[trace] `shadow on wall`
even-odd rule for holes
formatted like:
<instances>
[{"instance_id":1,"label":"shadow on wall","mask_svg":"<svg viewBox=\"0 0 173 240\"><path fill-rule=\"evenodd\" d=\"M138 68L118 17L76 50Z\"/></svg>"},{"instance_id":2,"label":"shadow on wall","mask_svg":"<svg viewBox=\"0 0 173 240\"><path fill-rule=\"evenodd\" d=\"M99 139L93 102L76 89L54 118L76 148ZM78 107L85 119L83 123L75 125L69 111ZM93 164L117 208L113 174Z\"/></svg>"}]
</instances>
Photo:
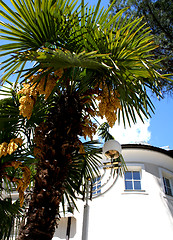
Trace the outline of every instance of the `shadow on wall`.
<instances>
[{"instance_id":1,"label":"shadow on wall","mask_svg":"<svg viewBox=\"0 0 173 240\"><path fill-rule=\"evenodd\" d=\"M161 200L167 209L167 210L171 217L173 218L173 187L172 189L172 196L170 196L166 194L165 193L163 179L163 175L164 177L166 176L169 180L170 178L171 185L173 186L173 182L171 177L173 177L173 175L172 174L168 174L169 171L163 168L160 168L160 170L154 165L150 164L146 164L145 170L146 172L152 174L156 182L160 189L160 196Z\"/></svg>"},{"instance_id":2,"label":"shadow on wall","mask_svg":"<svg viewBox=\"0 0 173 240\"><path fill-rule=\"evenodd\" d=\"M173 197L165 196L164 197L161 193L161 196L160 196L164 204L167 209L167 210L170 215L173 224Z\"/></svg>"},{"instance_id":3,"label":"shadow on wall","mask_svg":"<svg viewBox=\"0 0 173 240\"><path fill-rule=\"evenodd\" d=\"M54 235L54 238L55 240L57 236L58 238L59 239L67 239L74 238L74 237L76 233L76 218L72 217L62 217L60 220L60 221Z\"/></svg>"}]
</instances>

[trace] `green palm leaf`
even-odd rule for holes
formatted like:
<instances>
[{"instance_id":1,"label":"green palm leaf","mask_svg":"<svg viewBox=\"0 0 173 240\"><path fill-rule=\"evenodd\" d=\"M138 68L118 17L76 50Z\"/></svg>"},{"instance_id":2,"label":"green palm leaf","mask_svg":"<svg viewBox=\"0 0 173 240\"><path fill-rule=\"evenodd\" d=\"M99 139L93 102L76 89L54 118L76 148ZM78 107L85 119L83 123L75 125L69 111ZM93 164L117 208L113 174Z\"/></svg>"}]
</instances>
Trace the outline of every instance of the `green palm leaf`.
<instances>
[{"instance_id":1,"label":"green palm leaf","mask_svg":"<svg viewBox=\"0 0 173 240\"><path fill-rule=\"evenodd\" d=\"M4 199L0 199L0 216L1 214L0 227L1 231L0 232L0 239L5 240L11 239L10 238L10 236L12 232L15 232L14 226L14 222L18 219L15 218L21 216L22 210L19 205L19 201L14 201L16 202L12 203L12 199L10 198L6 198Z\"/></svg>"},{"instance_id":2,"label":"green palm leaf","mask_svg":"<svg viewBox=\"0 0 173 240\"><path fill-rule=\"evenodd\" d=\"M42 69L51 68L53 72L54 71L61 68L65 68L79 67L93 69L103 71L103 69L107 69L110 68L101 62L101 60L99 63L99 59L103 60L101 59L108 57L108 54L99 54L98 55L96 51L88 53L84 51L78 54L72 53L69 51L65 51L65 52L59 49L56 50L46 49L45 48L41 51L35 52L29 52L22 56L21 59L29 60L38 62L39 64L39 69L44 68ZM36 70L33 67L30 72L29 70L27 74L32 74L32 72ZM35 68L38 68L37 64Z\"/></svg>"}]
</instances>

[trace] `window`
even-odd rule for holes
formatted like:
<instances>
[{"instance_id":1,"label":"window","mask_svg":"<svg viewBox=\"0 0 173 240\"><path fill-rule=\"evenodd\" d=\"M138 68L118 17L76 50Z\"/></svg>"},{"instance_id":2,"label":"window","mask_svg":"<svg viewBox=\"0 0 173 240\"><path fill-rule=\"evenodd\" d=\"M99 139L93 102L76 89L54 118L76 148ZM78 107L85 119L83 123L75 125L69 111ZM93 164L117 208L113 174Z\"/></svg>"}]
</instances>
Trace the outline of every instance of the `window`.
<instances>
[{"instance_id":1,"label":"window","mask_svg":"<svg viewBox=\"0 0 173 240\"><path fill-rule=\"evenodd\" d=\"M172 196L172 192L170 179L169 179L165 177L163 177L164 188L165 190L165 194Z\"/></svg>"},{"instance_id":2,"label":"window","mask_svg":"<svg viewBox=\"0 0 173 240\"><path fill-rule=\"evenodd\" d=\"M95 178L94 179L92 182L93 185L92 190L92 194L94 195L102 193L101 192L101 176L99 176Z\"/></svg>"},{"instance_id":3,"label":"window","mask_svg":"<svg viewBox=\"0 0 173 240\"><path fill-rule=\"evenodd\" d=\"M159 170L160 174L160 178L162 181L161 180L163 190L165 194L172 197L173 195L173 172L166 170L167 169L160 168Z\"/></svg>"},{"instance_id":4,"label":"window","mask_svg":"<svg viewBox=\"0 0 173 240\"><path fill-rule=\"evenodd\" d=\"M139 171L126 171L124 175L125 181L125 190L141 190L141 172Z\"/></svg>"}]
</instances>

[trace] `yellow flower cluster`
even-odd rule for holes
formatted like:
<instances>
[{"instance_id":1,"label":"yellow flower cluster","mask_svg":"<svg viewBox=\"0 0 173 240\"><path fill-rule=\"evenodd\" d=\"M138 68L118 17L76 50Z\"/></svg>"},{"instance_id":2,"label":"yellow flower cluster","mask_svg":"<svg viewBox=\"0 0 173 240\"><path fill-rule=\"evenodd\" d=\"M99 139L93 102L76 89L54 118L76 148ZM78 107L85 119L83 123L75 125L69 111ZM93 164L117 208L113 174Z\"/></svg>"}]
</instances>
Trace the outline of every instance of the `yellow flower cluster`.
<instances>
[{"instance_id":1,"label":"yellow flower cluster","mask_svg":"<svg viewBox=\"0 0 173 240\"><path fill-rule=\"evenodd\" d=\"M56 79L52 77L53 78L48 78L46 83L46 87L45 84L45 80L43 77L40 81L36 87L36 91L37 90L39 94L44 94L45 96L45 100L47 100L47 99L50 95L53 89L56 85L57 79Z\"/></svg>"},{"instance_id":2,"label":"yellow flower cluster","mask_svg":"<svg viewBox=\"0 0 173 240\"><path fill-rule=\"evenodd\" d=\"M5 156L8 154L12 155L11 154L19 147L17 146L21 146L23 142L24 141L20 138L14 138L16 139L11 139L9 144L5 142L4 141L1 145L0 143L0 157Z\"/></svg>"},{"instance_id":3,"label":"yellow flower cluster","mask_svg":"<svg viewBox=\"0 0 173 240\"><path fill-rule=\"evenodd\" d=\"M89 117L89 116L85 118L83 123L82 124L82 135L86 140L87 136L92 140L94 135L96 134L97 124L93 123Z\"/></svg>"},{"instance_id":4,"label":"yellow flower cluster","mask_svg":"<svg viewBox=\"0 0 173 240\"><path fill-rule=\"evenodd\" d=\"M33 98L27 95L26 96L22 96L19 100L20 104L19 108L20 112L20 115L23 115L23 117L27 117L28 121L31 118L32 112L34 105L35 102Z\"/></svg>"},{"instance_id":5,"label":"yellow flower cluster","mask_svg":"<svg viewBox=\"0 0 173 240\"><path fill-rule=\"evenodd\" d=\"M54 74L49 74L46 79L46 77L41 78L41 79L37 84L37 82L41 75L40 76L41 73L34 75L29 79L30 81L30 83L25 83L24 82L23 87L18 93L24 95L19 99L20 107L19 105L20 115L23 115L23 117L27 117L28 121L31 117L33 108L37 98L38 93L39 94L44 94L45 96L45 100L47 100L55 86L56 86L57 80L61 78L63 74L63 69L60 69L56 71L55 70Z\"/></svg>"},{"instance_id":6,"label":"yellow flower cluster","mask_svg":"<svg viewBox=\"0 0 173 240\"><path fill-rule=\"evenodd\" d=\"M57 81L62 77L64 71L62 70L64 69L59 69L54 72L54 74L49 74L46 79L46 77L44 77L40 80L38 84L36 83L34 82L37 82L40 77L40 74L36 75L33 75L30 79L31 83L35 83L33 86L34 86L36 91L40 94L46 95L45 96L45 100L47 100L47 99L50 95L52 91L56 85Z\"/></svg>"},{"instance_id":7,"label":"yellow flower cluster","mask_svg":"<svg viewBox=\"0 0 173 240\"><path fill-rule=\"evenodd\" d=\"M34 85L31 86L30 84L26 83L25 84L24 82L23 87L18 93L19 94L25 95L23 96L19 99L20 107L19 105L20 115L23 115L23 117L27 117L28 121L31 118L32 112L34 105L35 102L37 97L37 92Z\"/></svg>"},{"instance_id":8,"label":"yellow flower cluster","mask_svg":"<svg viewBox=\"0 0 173 240\"><path fill-rule=\"evenodd\" d=\"M102 84L102 86L100 86L100 89L98 97L96 98L99 102L99 114L102 118L105 116L110 127L113 127L117 118L117 110L118 108L121 109L121 106L119 98L119 94L117 91L113 90L109 90L107 86Z\"/></svg>"},{"instance_id":9,"label":"yellow flower cluster","mask_svg":"<svg viewBox=\"0 0 173 240\"><path fill-rule=\"evenodd\" d=\"M80 155L81 154L85 154L85 151L83 143L80 141L78 142L79 150Z\"/></svg>"},{"instance_id":10,"label":"yellow flower cluster","mask_svg":"<svg viewBox=\"0 0 173 240\"><path fill-rule=\"evenodd\" d=\"M3 142L0 146L0 157L5 156L7 155L7 151L8 145L6 142Z\"/></svg>"},{"instance_id":11,"label":"yellow flower cluster","mask_svg":"<svg viewBox=\"0 0 173 240\"><path fill-rule=\"evenodd\" d=\"M37 92L35 88L35 85L32 85L28 83L23 83L23 88L17 93L20 94L28 96L33 96L35 99L37 96Z\"/></svg>"},{"instance_id":12,"label":"yellow flower cluster","mask_svg":"<svg viewBox=\"0 0 173 240\"><path fill-rule=\"evenodd\" d=\"M15 168L15 169L20 168L18 167L22 165L23 164L19 161L13 161L12 163L11 161L11 166Z\"/></svg>"},{"instance_id":13,"label":"yellow flower cluster","mask_svg":"<svg viewBox=\"0 0 173 240\"><path fill-rule=\"evenodd\" d=\"M23 178L19 179L18 178L14 178L13 181L17 183L17 191L19 192L20 206L22 207L24 200L24 192L30 183L30 179L31 173L30 169L26 166L22 167L24 166L20 167L22 169L23 173Z\"/></svg>"}]
</instances>

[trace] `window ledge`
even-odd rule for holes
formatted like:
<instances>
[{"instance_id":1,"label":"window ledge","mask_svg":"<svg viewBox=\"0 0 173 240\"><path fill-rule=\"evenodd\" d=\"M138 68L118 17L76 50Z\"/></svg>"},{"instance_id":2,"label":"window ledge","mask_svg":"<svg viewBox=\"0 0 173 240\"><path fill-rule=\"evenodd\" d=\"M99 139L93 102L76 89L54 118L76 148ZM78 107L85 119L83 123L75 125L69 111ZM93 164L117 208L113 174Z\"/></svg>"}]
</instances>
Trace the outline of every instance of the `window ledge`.
<instances>
[{"instance_id":1,"label":"window ledge","mask_svg":"<svg viewBox=\"0 0 173 240\"><path fill-rule=\"evenodd\" d=\"M121 194L139 194L148 195L148 193L144 190L123 190L125 191Z\"/></svg>"}]
</instances>

